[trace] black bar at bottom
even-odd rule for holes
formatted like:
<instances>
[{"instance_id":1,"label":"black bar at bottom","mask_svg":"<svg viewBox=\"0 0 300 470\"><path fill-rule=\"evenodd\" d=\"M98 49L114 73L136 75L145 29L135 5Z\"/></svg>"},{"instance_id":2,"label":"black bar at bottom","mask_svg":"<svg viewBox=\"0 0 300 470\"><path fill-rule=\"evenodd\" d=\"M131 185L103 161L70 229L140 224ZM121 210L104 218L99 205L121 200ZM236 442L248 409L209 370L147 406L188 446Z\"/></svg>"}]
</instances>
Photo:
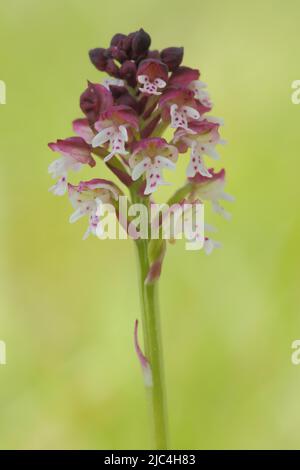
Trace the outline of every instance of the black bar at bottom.
<instances>
[{"instance_id":1,"label":"black bar at bottom","mask_svg":"<svg viewBox=\"0 0 300 470\"><path fill-rule=\"evenodd\" d=\"M137 450L139 451L93 450L18 450L14 451L8 450L0 450L0 465L7 464L20 464L20 468L26 467L26 464L39 465L39 468L53 468L53 464L68 464L73 463L84 466L90 469L98 468L100 465L115 466L130 468L140 468L146 465L151 469L159 467L170 468L176 465L184 465L194 467L205 465L205 469L210 467L213 464L241 463L252 464L250 463L269 464L275 458L278 465L281 461L286 468L288 461L298 461L298 451L294 450L289 451L273 450L236 450L195 450L149 451Z\"/></svg>"}]
</instances>

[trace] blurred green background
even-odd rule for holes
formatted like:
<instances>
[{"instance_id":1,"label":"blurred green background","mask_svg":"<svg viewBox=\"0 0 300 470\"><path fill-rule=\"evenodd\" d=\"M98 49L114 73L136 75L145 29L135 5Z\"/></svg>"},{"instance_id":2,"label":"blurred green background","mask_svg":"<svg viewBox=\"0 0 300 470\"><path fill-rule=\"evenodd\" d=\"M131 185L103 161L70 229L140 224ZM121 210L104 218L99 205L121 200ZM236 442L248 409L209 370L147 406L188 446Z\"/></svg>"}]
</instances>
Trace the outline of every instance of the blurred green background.
<instances>
[{"instance_id":1,"label":"blurred green background","mask_svg":"<svg viewBox=\"0 0 300 470\"><path fill-rule=\"evenodd\" d=\"M223 248L206 257L203 252L187 252L181 243L169 248L161 282L162 321L172 448L300 448L300 368L291 364L291 342L300 337L299 283L299 177L300 163L299 150L300 106L291 104L291 81L300 78L299 24L300 8L299 1L255 0L249 2L218 0L213 2L166 0L112 2L71 0L2 0L0 10L0 79L7 83L7 104L0 107L0 215L1 219L0 308L0 338L7 343L7 366L0 366L0 448L71 448L132 449L149 447L146 403L139 364L135 356L132 340L134 321L140 315L134 249L130 241L100 241L93 237L83 242L86 220L70 225L67 220L72 210L67 198L56 198L46 190L53 183L46 170L54 155L46 146L50 140L71 136L71 120L81 116L77 100L88 80L99 81L104 78L89 62L87 53L90 48L107 45L114 32L131 32L143 26L152 36L154 48L185 45L185 65L199 67L212 95L215 106L213 114L226 119L222 135L230 144L220 150L228 176L227 191L236 196L236 203L227 208L234 214L231 223L207 215L207 221L218 226L220 232L213 237L223 242ZM184 165L172 177L177 186L184 180ZM109 175L97 165L97 177ZM83 175L96 175L90 170Z\"/></svg>"}]
</instances>

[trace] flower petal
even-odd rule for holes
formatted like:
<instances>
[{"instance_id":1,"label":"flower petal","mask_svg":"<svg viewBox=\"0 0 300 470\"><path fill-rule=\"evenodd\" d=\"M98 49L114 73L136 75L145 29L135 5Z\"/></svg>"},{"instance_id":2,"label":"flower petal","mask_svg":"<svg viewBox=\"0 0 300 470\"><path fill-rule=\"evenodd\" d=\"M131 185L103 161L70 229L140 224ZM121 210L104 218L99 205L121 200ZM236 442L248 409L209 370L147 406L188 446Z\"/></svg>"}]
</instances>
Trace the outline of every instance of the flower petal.
<instances>
[{"instance_id":1,"label":"flower petal","mask_svg":"<svg viewBox=\"0 0 300 470\"><path fill-rule=\"evenodd\" d=\"M176 167L176 165L169 159L165 157L158 155L159 156L155 157L155 166L159 168L167 168L171 170L174 170Z\"/></svg>"},{"instance_id":2,"label":"flower petal","mask_svg":"<svg viewBox=\"0 0 300 470\"><path fill-rule=\"evenodd\" d=\"M72 223L76 222L78 220L85 215L85 213L82 209L81 207L78 207L73 214L72 213L69 219L69 222Z\"/></svg>"},{"instance_id":3,"label":"flower petal","mask_svg":"<svg viewBox=\"0 0 300 470\"><path fill-rule=\"evenodd\" d=\"M91 128L90 127L87 119L78 119L73 121L73 129L76 134L82 138L89 144L91 144L92 140L93 140L94 134Z\"/></svg>"},{"instance_id":4,"label":"flower petal","mask_svg":"<svg viewBox=\"0 0 300 470\"><path fill-rule=\"evenodd\" d=\"M54 195L61 196L65 194L67 190L67 181L66 174L59 179L55 185L50 188L49 187L49 191L53 193Z\"/></svg>"},{"instance_id":5,"label":"flower petal","mask_svg":"<svg viewBox=\"0 0 300 470\"><path fill-rule=\"evenodd\" d=\"M114 127L112 126L110 127L108 127L102 130L94 137L92 141L92 145L94 148L102 145L107 142L114 136L115 132L116 132Z\"/></svg>"},{"instance_id":6,"label":"flower petal","mask_svg":"<svg viewBox=\"0 0 300 470\"><path fill-rule=\"evenodd\" d=\"M95 162L91 155L91 147L83 138L79 137L71 137L64 140L59 139L55 142L48 143L49 148L54 151L57 152L66 157L72 157L74 160L83 164L88 164L91 166L95 166Z\"/></svg>"},{"instance_id":7,"label":"flower petal","mask_svg":"<svg viewBox=\"0 0 300 470\"><path fill-rule=\"evenodd\" d=\"M195 109L189 106L184 106L183 105L182 110L186 115L189 118L196 120L200 119L200 113Z\"/></svg>"},{"instance_id":8,"label":"flower petal","mask_svg":"<svg viewBox=\"0 0 300 470\"><path fill-rule=\"evenodd\" d=\"M186 173L188 177L193 177L198 173L207 178L212 178L212 176L208 170L205 166L202 159L201 155L191 151L191 155L189 164Z\"/></svg>"},{"instance_id":9,"label":"flower petal","mask_svg":"<svg viewBox=\"0 0 300 470\"><path fill-rule=\"evenodd\" d=\"M144 84L149 83L149 79L147 75L138 75L137 79L139 83Z\"/></svg>"},{"instance_id":10,"label":"flower petal","mask_svg":"<svg viewBox=\"0 0 300 470\"><path fill-rule=\"evenodd\" d=\"M141 175L148 170L151 165L151 161L149 157L146 157L133 168L132 175L132 180L135 181L140 178Z\"/></svg>"}]
</instances>

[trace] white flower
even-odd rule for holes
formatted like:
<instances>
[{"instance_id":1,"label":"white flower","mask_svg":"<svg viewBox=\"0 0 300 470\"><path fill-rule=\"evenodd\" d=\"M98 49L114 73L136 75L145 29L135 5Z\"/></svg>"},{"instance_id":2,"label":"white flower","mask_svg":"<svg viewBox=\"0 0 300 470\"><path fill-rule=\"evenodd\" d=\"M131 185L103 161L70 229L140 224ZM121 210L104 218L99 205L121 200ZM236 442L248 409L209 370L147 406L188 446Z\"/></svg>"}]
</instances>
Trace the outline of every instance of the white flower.
<instances>
[{"instance_id":1,"label":"white flower","mask_svg":"<svg viewBox=\"0 0 300 470\"><path fill-rule=\"evenodd\" d=\"M71 171L78 172L83 164L75 160L71 156L63 155L60 158L55 160L49 165L48 170L49 174L51 174L53 179L59 178L56 184L49 188L49 191L53 192L53 194L61 196L64 195L67 189L67 179L68 171L73 170Z\"/></svg>"},{"instance_id":2,"label":"white flower","mask_svg":"<svg viewBox=\"0 0 300 470\"><path fill-rule=\"evenodd\" d=\"M165 168L172 170L175 170L175 163L178 157L178 152L176 147L167 143L163 138L147 138L140 141L138 145L129 160L129 164L132 170L132 177L133 181L138 180L144 173L146 176L146 187L144 193L146 195L153 193L160 185L169 185L163 178L162 171Z\"/></svg>"},{"instance_id":3,"label":"white flower","mask_svg":"<svg viewBox=\"0 0 300 470\"><path fill-rule=\"evenodd\" d=\"M190 160L186 173L188 177L193 177L198 172L202 175L210 178L212 176L211 175L208 170L205 166L203 160L203 156L204 152L199 151L198 146L196 141L193 141L191 145L191 149Z\"/></svg>"},{"instance_id":4,"label":"white flower","mask_svg":"<svg viewBox=\"0 0 300 470\"><path fill-rule=\"evenodd\" d=\"M157 89L162 89L166 87L166 82L160 78L156 78L152 83L147 75L140 75L137 77L139 84L140 82L143 86L139 88L139 91L150 94L155 95L161 95L161 92Z\"/></svg>"},{"instance_id":5,"label":"white flower","mask_svg":"<svg viewBox=\"0 0 300 470\"><path fill-rule=\"evenodd\" d=\"M96 164L91 154L91 150L90 145L82 138L77 136L55 141L48 144L50 149L60 154L60 158L53 161L48 167L48 171L52 176L54 178L59 178L58 182L52 187L48 189L56 195L63 195L67 189L67 175L70 170L76 172L80 170L83 164L88 164L92 167Z\"/></svg>"},{"instance_id":6,"label":"white flower","mask_svg":"<svg viewBox=\"0 0 300 470\"><path fill-rule=\"evenodd\" d=\"M125 149L125 145L128 140L128 134L125 125L116 126L114 125L103 129L94 137L92 141L92 145L94 148L102 145L108 141L111 148L111 152L104 158L104 162L109 161L115 154L125 155L129 153Z\"/></svg>"},{"instance_id":7,"label":"white flower","mask_svg":"<svg viewBox=\"0 0 300 470\"><path fill-rule=\"evenodd\" d=\"M195 98L203 105L210 108L213 106L212 102L208 93L205 89L207 86L204 82L197 80L195 80L190 83L189 87L194 93Z\"/></svg>"},{"instance_id":8,"label":"white flower","mask_svg":"<svg viewBox=\"0 0 300 470\"><path fill-rule=\"evenodd\" d=\"M190 131L180 130L177 131L173 140L174 143L180 141L191 149L190 152L190 161L186 173L188 177L193 177L198 173L209 178L212 176L204 164L204 154L214 159L219 159L220 157L216 149L216 145L226 143L219 135L218 129L214 127L211 131L197 134L196 131L192 136ZM208 117L206 121L216 123L217 125L216 118L212 118L212 120ZM203 120L201 118L200 125ZM193 130L196 128L193 125Z\"/></svg>"},{"instance_id":9,"label":"white flower","mask_svg":"<svg viewBox=\"0 0 300 470\"><path fill-rule=\"evenodd\" d=\"M132 177L133 181L139 179L142 174L146 172L146 178L147 184L144 193L146 195L153 193L157 188L158 186L165 185L170 185L163 179L162 172L163 167L172 170L176 169L176 165L171 161L169 159L159 155L152 159L146 157L139 163L135 166L132 173Z\"/></svg>"},{"instance_id":10,"label":"white flower","mask_svg":"<svg viewBox=\"0 0 300 470\"><path fill-rule=\"evenodd\" d=\"M81 182L78 186L68 185L69 198L72 205L75 210L69 219L70 223L74 223L81 218L87 215L89 218L89 223L88 228L83 237L84 241L91 233L98 236L102 231L99 215L100 211L99 207L103 204L106 204L118 199L119 195L119 191L113 183L105 180L97 179L85 182Z\"/></svg>"},{"instance_id":11,"label":"white flower","mask_svg":"<svg viewBox=\"0 0 300 470\"><path fill-rule=\"evenodd\" d=\"M232 216L220 205L220 200L224 200L230 202L234 201L234 197L224 192L225 182L225 172L226 171L222 170L218 173L212 173L211 178L206 181L202 181L199 183L195 182L195 187L193 191L193 197L196 196L203 200L207 200L211 202L214 211L228 220ZM199 179L197 174L194 178L198 178Z\"/></svg>"},{"instance_id":12,"label":"white flower","mask_svg":"<svg viewBox=\"0 0 300 470\"><path fill-rule=\"evenodd\" d=\"M200 113L196 110L193 108L189 106L180 106L180 107L176 104L172 104L170 108L171 123L171 127L176 129L178 128L182 128L189 132L190 133L194 134L194 131L190 130L188 126L188 120L199 120L200 118Z\"/></svg>"}]
</instances>

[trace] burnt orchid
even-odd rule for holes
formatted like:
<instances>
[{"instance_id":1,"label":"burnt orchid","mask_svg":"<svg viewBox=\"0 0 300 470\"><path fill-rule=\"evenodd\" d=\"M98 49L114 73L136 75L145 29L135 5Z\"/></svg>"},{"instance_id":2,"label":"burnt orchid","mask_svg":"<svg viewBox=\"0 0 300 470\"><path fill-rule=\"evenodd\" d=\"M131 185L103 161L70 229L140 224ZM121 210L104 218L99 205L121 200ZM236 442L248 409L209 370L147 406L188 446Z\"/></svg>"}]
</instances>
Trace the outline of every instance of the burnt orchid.
<instances>
[{"instance_id":1,"label":"burnt orchid","mask_svg":"<svg viewBox=\"0 0 300 470\"><path fill-rule=\"evenodd\" d=\"M49 148L61 156L49 165L49 172L56 181L50 189L55 195L61 196L67 193L74 210L70 218L71 224L83 217L87 217L87 228L83 238L93 235L103 239L104 227L102 221L104 204L109 204L123 229L134 241L137 249L144 339L144 353L139 345L137 320L134 329L134 344L142 369L151 407L151 417L155 448L167 449L166 401L164 385L157 291L168 239L173 243L183 231L189 240L197 241L208 255L221 244L206 234L216 230L209 225L196 222L186 232L178 222L177 214L184 212L184 220L209 201L214 211L226 218L230 217L220 201L231 201L232 197L225 192L225 170L216 171L205 163L208 159L220 159L216 146L225 143L220 136L221 119L211 116L212 102L205 83L199 80L200 71L183 65L183 47L169 47L161 51L150 50L151 38L142 28L135 33L114 35L108 48L98 48L91 50L89 54L91 61L98 70L109 75L99 83L88 82L87 87L80 97L80 107L84 116L73 121L75 136L49 143ZM169 185L168 178L169 171L175 171L178 158L186 160L186 179L182 187L176 189L168 201L168 207L164 214L155 218L157 237L148 236L149 219L145 237L138 228L141 219L134 218L134 211L122 214L121 205L126 193L129 206L139 204L149 210L154 204L154 194L162 185ZM94 171L91 180L70 184L69 174L80 170L84 166L88 166ZM169 232L169 237L165 237L162 231L163 220L170 215L176 220ZM101 165L106 165L111 171L118 183L101 178Z\"/></svg>"}]
</instances>

